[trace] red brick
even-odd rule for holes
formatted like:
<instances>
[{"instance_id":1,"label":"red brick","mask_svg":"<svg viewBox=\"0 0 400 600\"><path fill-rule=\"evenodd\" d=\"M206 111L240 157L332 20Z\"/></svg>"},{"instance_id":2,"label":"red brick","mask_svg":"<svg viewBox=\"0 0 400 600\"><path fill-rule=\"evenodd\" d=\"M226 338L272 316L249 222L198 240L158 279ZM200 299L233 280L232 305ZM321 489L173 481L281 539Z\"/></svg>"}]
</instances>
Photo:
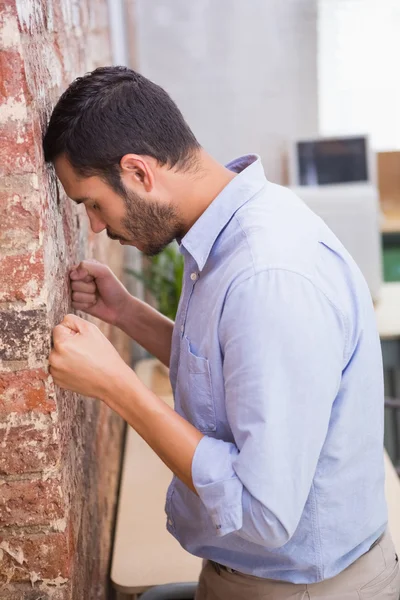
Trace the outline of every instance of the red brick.
<instances>
[{"instance_id":1,"label":"red brick","mask_svg":"<svg viewBox=\"0 0 400 600\"><path fill-rule=\"evenodd\" d=\"M26 85L24 64L23 59L20 53L14 50L3 50L0 54L0 103L9 101L9 99L18 102L26 101L27 97L27 89Z\"/></svg>"},{"instance_id":2,"label":"red brick","mask_svg":"<svg viewBox=\"0 0 400 600\"><path fill-rule=\"evenodd\" d=\"M9 121L0 126L0 176L30 172L32 173L36 171L35 151L35 147L32 128L29 123Z\"/></svg>"},{"instance_id":3,"label":"red brick","mask_svg":"<svg viewBox=\"0 0 400 600\"><path fill-rule=\"evenodd\" d=\"M31 6L27 5L24 11L24 18L19 20L19 25L22 32L30 34L32 37L37 36L42 36L45 32L45 28L47 21L49 9L47 0L35 0Z\"/></svg>"},{"instance_id":4,"label":"red brick","mask_svg":"<svg viewBox=\"0 0 400 600\"><path fill-rule=\"evenodd\" d=\"M55 430L43 420L37 420L33 419L25 419L25 423L14 425L1 424L0 433L0 475L10 475L39 472L51 468L55 468L59 460L59 452L58 439Z\"/></svg>"},{"instance_id":5,"label":"red brick","mask_svg":"<svg viewBox=\"0 0 400 600\"><path fill-rule=\"evenodd\" d=\"M50 479L46 481L37 480L31 481L24 480L20 481L6 481L0 485L0 527L11 526L44 525L50 525L51 523L64 517L64 504L61 496L60 481Z\"/></svg>"},{"instance_id":6,"label":"red brick","mask_svg":"<svg viewBox=\"0 0 400 600\"><path fill-rule=\"evenodd\" d=\"M43 251L41 249L33 253L22 255L18 255L6 256L0 259L0 279L2 283L0 291L0 301L6 302L19 301L24 301L38 296L44 283Z\"/></svg>"},{"instance_id":7,"label":"red brick","mask_svg":"<svg viewBox=\"0 0 400 600\"><path fill-rule=\"evenodd\" d=\"M39 210L39 203L40 199L37 192L32 189L31 175L26 175L21 177L13 177L5 178L0 189L0 242L2 249L2 255L9 254L18 254L22 251L26 251L27 246L37 245L39 238L40 221Z\"/></svg>"},{"instance_id":8,"label":"red brick","mask_svg":"<svg viewBox=\"0 0 400 600\"><path fill-rule=\"evenodd\" d=\"M12 412L21 414L33 411L47 414L54 411L56 407L54 398L50 397L46 390L46 382L48 375L45 371L41 369L31 370L5 373L0 371L0 420Z\"/></svg>"},{"instance_id":9,"label":"red brick","mask_svg":"<svg viewBox=\"0 0 400 600\"><path fill-rule=\"evenodd\" d=\"M37 585L34 586L30 583L15 583L12 587L12 591L9 585L1 590L1 600L71 600L71 592L70 585L63 585L60 589L53 586L46 587L42 585L39 589Z\"/></svg>"},{"instance_id":10,"label":"red brick","mask_svg":"<svg viewBox=\"0 0 400 600\"><path fill-rule=\"evenodd\" d=\"M57 407L52 385L43 366L50 350L51 324L58 322L67 310L69 291L65 272L68 265L92 254L95 248L103 247L105 260L114 255L113 265L122 266L122 248L93 235L88 242L85 225L79 232L74 206L56 193L54 173L43 165L42 135L52 108L64 88L74 79L98 65L110 63L106 0L63 1L35 0L19 3L15 0L0 0L0 30L3 19L8 18L7 31L14 31L12 38L8 35L0 63L0 267L0 371L0 475L8 482L0 487L0 526L7 535L0 540L0 600L62 600L94 598L104 600L106 594L113 519L117 491L123 424L120 418L98 402L81 399L57 389ZM43 273L40 249L44 252L46 290L40 309L27 304L35 293L29 285L30 277L41 287ZM66 519L64 501L68 504L68 526L65 531L55 530L54 521ZM59 496L54 474L60 472L63 498ZM28 259L35 252L40 259L31 267ZM4 590L1 584L8 575L11 581ZM49 478L46 482L39 476L43 470ZM15 7L23 4L25 9L18 14ZM57 577L70 579L65 585ZM52 420L57 409L57 424ZM49 580L40 585L40 577Z\"/></svg>"},{"instance_id":11,"label":"red brick","mask_svg":"<svg viewBox=\"0 0 400 600\"><path fill-rule=\"evenodd\" d=\"M0 311L0 329L1 333L0 342L0 358L4 361L31 361L35 360L43 362L43 358L49 354L51 335L47 327L47 314L45 310L41 309L35 310L8 310Z\"/></svg>"},{"instance_id":12,"label":"red brick","mask_svg":"<svg viewBox=\"0 0 400 600\"><path fill-rule=\"evenodd\" d=\"M59 577L69 579L71 568L71 558L69 554L68 531L61 533L33 534L21 534L21 536L8 536L0 535L0 547L3 551L2 559L0 556L0 581L18 582L30 581L32 577L38 580L44 579L53 580Z\"/></svg>"}]
</instances>

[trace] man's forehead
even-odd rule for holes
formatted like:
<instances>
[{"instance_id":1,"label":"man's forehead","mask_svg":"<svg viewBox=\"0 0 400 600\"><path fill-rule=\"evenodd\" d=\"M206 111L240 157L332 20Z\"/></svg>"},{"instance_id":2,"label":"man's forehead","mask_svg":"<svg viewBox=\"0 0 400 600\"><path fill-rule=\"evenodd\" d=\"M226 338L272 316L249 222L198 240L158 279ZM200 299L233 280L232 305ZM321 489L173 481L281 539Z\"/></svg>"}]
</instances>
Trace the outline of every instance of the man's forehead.
<instances>
[{"instance_id":1,"label":"man's forehead","mask_svg":"<svg viewBox=\"0 0 400 600\"><path fill-rule=\"evenodd\" d=\"M56 158L54 162L55 171L67 195L73 199L86 198L90 195L89 192L90 185L89 184L88 178L79 177L74 169L66 157L62 155Z\"/></svg>"},{"instance_id":2,"label":"man's forehead","mask_svg":"<svg viewBox=\"0 0 400 600\"><path fill-rule=\"evenodd\" d=\"M71 164L67 158L63 153L55 159L54 164L55 169L58 176L60 175L65 176L73 180L78 178L76 173Z\"/></svg>"}]
</instances>

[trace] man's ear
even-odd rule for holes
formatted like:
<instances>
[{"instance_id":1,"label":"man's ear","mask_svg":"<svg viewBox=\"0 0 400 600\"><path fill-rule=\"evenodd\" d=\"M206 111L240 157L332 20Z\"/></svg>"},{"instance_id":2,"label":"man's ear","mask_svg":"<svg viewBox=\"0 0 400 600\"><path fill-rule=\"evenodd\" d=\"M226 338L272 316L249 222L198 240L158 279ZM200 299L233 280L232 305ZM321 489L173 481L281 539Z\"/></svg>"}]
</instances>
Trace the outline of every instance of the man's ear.
<instances>
[{"instance_id":1,"label":"man's ear","mask_svg":"<svg viewBox=\"0 0 400 600\"><path fill-rule=\"evenodd\" d=\"M143 186L144 190L150 193L154 186L154 175L152 166L150 162L146 160L146 158L139 155L131 154L126 154L121 158L120 165L122 178L130 180L134 184Z\"/></svg>"}]
</instances>

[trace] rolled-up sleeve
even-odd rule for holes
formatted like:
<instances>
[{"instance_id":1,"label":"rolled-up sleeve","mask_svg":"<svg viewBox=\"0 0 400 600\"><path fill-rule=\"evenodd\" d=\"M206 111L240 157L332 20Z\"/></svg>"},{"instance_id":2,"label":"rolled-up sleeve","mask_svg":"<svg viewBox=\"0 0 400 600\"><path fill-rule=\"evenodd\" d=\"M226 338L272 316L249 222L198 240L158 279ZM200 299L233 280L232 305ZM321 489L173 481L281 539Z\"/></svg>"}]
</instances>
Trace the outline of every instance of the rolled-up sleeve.
<instances>
[{"instance_id":1,"label":"rolled-up sleeve","mask_svg":"<svg viewBox=\"0 0 400 600\"><path fill-rule=\"evenodd\" d=\"M296 530L312 486L314 475L327 432L333 403L338 393L346 355L346 326L344 314L309 279L300 274L282 269L260 271L240 283L228 293L221 318L219 334L222 353L226 414L234 439L231 443L205 436L196 449L192 464L192 474L194 485L215 527L217 536L233 532L250 541L271 548L278 548L287 543Z\"/></svg>"}]
</instances>

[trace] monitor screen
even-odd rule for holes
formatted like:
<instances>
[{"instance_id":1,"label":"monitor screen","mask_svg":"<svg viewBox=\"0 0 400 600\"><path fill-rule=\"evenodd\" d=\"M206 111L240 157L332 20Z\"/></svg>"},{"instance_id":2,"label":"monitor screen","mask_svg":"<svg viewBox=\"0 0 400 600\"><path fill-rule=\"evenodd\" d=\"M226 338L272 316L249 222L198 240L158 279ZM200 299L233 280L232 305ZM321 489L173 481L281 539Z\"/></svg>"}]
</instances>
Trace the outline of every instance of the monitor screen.
<instances>
[{"instance_id":1,"label":"monitor screen","mask_svg":"<svg viewBox=\"0 0 400 600\"><path fill-rule=\"evenodd\" d=\"M300 185L305 186L336 184L356 182L369 182L367 159L367 141L365 137L351 137L353 138L328 139L297 142L297 153L299 180Z\"/></svg>"}]
</instances>

